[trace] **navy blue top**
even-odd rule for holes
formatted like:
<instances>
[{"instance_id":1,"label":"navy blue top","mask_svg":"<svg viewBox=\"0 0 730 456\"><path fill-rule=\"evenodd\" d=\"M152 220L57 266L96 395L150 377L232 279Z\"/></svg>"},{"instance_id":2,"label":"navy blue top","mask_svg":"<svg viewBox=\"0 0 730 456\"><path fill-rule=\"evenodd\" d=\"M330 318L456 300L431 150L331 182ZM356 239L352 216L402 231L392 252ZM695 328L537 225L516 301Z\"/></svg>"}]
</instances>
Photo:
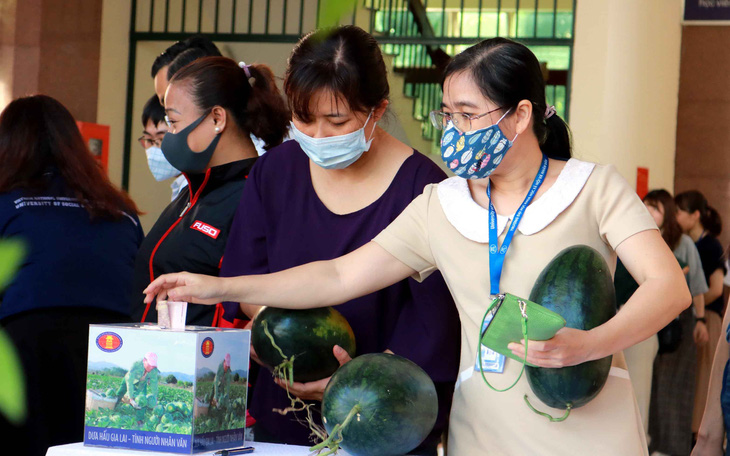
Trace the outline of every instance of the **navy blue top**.
<instances>
[{"instance_id":1,"label":"navy blue top","mask_svg":"<svg viewBox=\"0 0 730 456\"><path fill-rule=\"evenodd\" d=\"M725 275L724 250L717 238L709 234L704 234L695 244L700 257L706 281L709 286L710 276L719 268ZM706 309L714 311L718 314L722 314L724 304L722 295L711 303L706 303Z\"/></svg>"},{"instance_id":2,"label":"navy blue top","mask_svg":"<svg viewBox=\"0 0 730 456\"><path fill-rule=\"evenodd\" d=\"M0 194L0 238L18 238L26 243L28 254L14 280L0 297L0 319L26 311L54 307L89 307L103 309L129 315L132 285L132 275L136 253L143 238L143 232L137 216L125 213L118 221L91 220L88 212L72 197L67 197L62 180L58 176L52 180L48 190L33 194L23 190L15 190Z\"/></svg>"},{"instance_id":3,"label":"navy blue top","mask_svg":"<svg viewBox=\"0 0 730 456\"><path fill-rule=\"evenodd\" d=\"M374 202L361 210L343 215L332 213L317 196L312 184L308 158L295 141L289 141L264 154L252 169L233 222L221 269L221 277L275 272L314 261L333 259L350 252L369 242L395 219L410 202L421 193L427 184L439 182L445 178L444 172L428 158L415 151L402 165L387 190ZM410 278L378 291L335 307L348 319L356 338L357 354L380 352L389 349L421 366L436 383L441 407L433 436L444 429L458 368L460 339L459 319L451 296L440 274L436 272L420 284ZM289 406L285 392L272 381L271 373L262 368L250 402L250 412L269 433L290 444L307 444L309 431L290 414L283 417L271 409ZM231 320L239 314L238 304L225 304L224 318Z\"/></svg>"}]
</instances>

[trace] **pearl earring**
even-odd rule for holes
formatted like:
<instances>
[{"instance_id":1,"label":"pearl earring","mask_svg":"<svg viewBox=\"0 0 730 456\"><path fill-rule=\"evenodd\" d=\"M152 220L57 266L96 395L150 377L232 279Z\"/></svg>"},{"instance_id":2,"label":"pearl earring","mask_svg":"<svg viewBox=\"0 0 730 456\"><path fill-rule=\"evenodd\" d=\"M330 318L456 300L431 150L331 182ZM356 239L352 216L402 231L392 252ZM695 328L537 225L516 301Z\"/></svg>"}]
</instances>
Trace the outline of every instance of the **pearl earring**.
<instances>
[{"instance_id":1,"label":"pearl earring","mask_svg":"<svg viewBox=\"0 0 730 456\"><path fill-rule=\"evenodd\" d=\"M215 131L216 133L220 133L221 129L220 131L220 127L215 127Z\"/></svg>"}]
</instances>

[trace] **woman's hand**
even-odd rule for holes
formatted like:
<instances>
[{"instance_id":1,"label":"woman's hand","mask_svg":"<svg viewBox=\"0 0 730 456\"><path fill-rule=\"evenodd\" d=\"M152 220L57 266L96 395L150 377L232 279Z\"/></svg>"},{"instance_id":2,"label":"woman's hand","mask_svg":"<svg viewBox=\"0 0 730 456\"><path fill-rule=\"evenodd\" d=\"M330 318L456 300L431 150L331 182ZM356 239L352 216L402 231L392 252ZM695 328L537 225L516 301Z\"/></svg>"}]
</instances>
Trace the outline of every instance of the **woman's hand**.
<instances>
[{"instance_id":1,"label":"woman's hand","mask_svg":"<svg viewBox=\"0 0 730 456\"><path fill-rule=\"evenodd\" d=\"M722 440L718 441L713 441L700 433L698 437L697 443L692 451L691 456L723 456L724 454L722 447Z\"/></svg>"},{"instance_id":2,"label":"woman's hand","mask_svg":"<svg viewBox=\"0 0 730 456\"><path fill-rule=\"evenodd\" d=\"M544 341L529 340L528 347L527 362L541 367L556 368L575 365L591 360L593 351L592 344L593 340L587 331L564 327L551 339ZM513 354L524 360L525 353L524 340L519 343L512 343L507 346Z\"/></svg>"},{"instance_id":3,"label":"woman's hand","mask_svg":"<svg viewBox=\"0 0 730 456\"><path fill-rule=\"evenodd\" d=\"M709 340L709 335L708 330L706 324L702 321L695 321L695 327L693 333L694 341L697 346L702 346L706 344Z\"/></svg>"},{"instance_id":4,"label":"woman's hand","mask_svg":"<svg viewBox=\"0 0 730 456\"><path fill-rule=\"evenodd\" d=\"M167 298L174 301L181 301L212 305L222 302L227 301L224 288L225 278L182 272L180 273L166 274L161 276L156 279L144 290L145 298L144 302L149 303L153 301L156 295L158 300L163 300Z\"/></svg>"},{"instance_id":5,"label":"woman's hand","mask_svg":"<svg viewBox=\"0 0 730 456\"><path fill-rule=\"evenodd\" d=\"M324 391L331 377L329 377L319 380L305 383L295 382L291 385L287 385L285 381L275 377L275 382L281 387L288 390L291 394L304 400L313 400L322 401ZM348 362L352 359L347 352L347 351L336 345L333 348L333 354L341 366Z\"/></svg>"}]
</instances>

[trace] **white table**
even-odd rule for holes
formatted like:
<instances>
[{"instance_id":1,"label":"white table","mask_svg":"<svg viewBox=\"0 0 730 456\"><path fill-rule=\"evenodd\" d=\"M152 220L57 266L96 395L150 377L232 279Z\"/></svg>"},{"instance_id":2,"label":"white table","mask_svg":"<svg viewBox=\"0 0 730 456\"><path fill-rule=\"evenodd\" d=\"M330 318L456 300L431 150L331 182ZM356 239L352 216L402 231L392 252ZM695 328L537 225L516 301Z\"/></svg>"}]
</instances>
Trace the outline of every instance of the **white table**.
<instances>
[{"instance_id":1,"label":"white table","mask_svg":"<svg viewBox=\"0 0 730 456\"><path fill-rule=\"evenodd\" d=\"M46 456L116 456L125 455L130 456L151 455L174 455L179 456L179 453L168 453L145 451L120 449L99 447L85 446L81 443L74 443L65 445L55 446L48 449ZM286 445L257 442L246 442L245 446L253 446L255 449L254 456L259 455L284 456L299 456L310 455L309 447L292 445ZM196 454L200 455L213 455L215 452L206 452ZM340 450L337 455L348 456L344 450Z\"/></svg>"}]
</instances>

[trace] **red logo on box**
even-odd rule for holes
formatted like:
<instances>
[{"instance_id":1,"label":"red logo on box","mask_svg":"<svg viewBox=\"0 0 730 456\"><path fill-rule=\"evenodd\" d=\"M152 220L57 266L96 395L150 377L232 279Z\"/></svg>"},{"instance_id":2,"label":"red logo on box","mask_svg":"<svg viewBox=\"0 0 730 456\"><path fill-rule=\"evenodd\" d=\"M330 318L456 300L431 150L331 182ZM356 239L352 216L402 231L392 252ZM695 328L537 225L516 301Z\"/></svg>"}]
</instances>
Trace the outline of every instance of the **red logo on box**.
<instances>
[{"instance_id":1,"label":"red logo on box","mask_svg":"<svg viewBox=\"0 0 730 456\"><path fill-rule=\"evenodd\" d=\"M211 356L213 352L214 348L214 344L213 340L209 337L206 337L203 341L201 345L201 352L204 357L207 358Z\"/></svg>"},{"instance_id":2,"label":"red logo on box","mask_svg":"<svg viewBox=\"0 0 730 456\"><path fill-rule=\"evenodd\" d=\"M220 233L220 230L216 228L197 220L196 220L190 228L197 230L205 234L214 239L216 239Z\"/></svg>"},{"instance_id":3,"label":"red logo on box","mask_svg":"<svg viewBox=\"0 0 730 456\"><path fill-rule=\"evenodd\" d=\"M114 352L120 349L122 345L122 341L121 337L117 334L113 332L105 332L96 337L96 344L102 351L107 352Z\"/></svg>"}]
</instances>

